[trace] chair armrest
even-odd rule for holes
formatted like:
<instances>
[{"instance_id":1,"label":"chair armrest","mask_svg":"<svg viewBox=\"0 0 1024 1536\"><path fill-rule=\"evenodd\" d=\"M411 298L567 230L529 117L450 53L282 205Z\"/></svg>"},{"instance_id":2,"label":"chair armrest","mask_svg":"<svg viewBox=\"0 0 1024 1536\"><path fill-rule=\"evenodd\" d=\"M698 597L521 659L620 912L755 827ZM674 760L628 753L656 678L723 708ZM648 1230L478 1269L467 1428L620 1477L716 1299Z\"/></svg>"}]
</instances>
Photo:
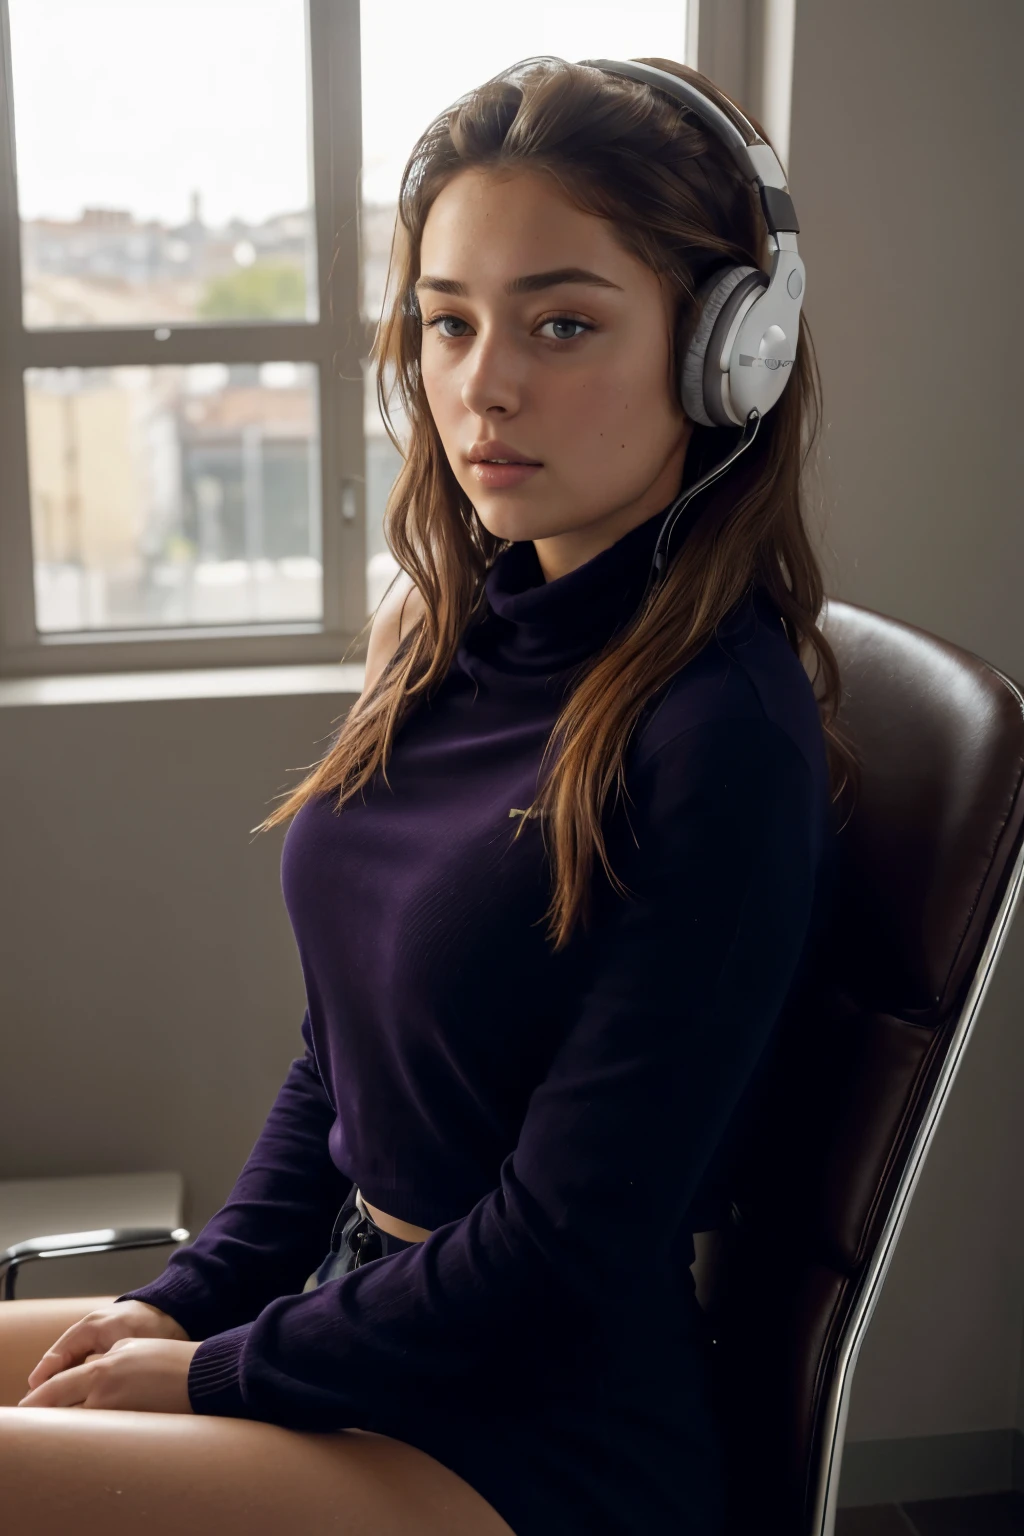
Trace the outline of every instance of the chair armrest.
<instances>
[{"instance_id":1,"label":"chair armrest","mask_svg":"<svg viewBox=\"0 0 1024 1536\"><path fill-rule=\"evenodd\" d=\"M52 1234L22 1241L0 1251L0 1277L3 1283L0 1292L0 1300L14 1300L15 1281L20 1265L32 1261L95 1252L95 1253L164 1245L186 1241L191 1234L183 1227L152 1226L147 1227L103 1228L85 1231Z\"/></svg>"}]
</instances>

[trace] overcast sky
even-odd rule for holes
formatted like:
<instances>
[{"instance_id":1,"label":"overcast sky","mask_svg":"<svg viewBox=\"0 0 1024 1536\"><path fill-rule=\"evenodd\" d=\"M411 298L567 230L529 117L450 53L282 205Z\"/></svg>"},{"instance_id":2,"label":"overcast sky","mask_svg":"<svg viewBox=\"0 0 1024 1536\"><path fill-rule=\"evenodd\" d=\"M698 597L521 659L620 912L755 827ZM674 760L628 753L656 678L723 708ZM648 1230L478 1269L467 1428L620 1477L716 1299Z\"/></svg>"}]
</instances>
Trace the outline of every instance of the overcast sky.
<instances>
[{"instance_id":1,"label":"overcast sky","mask_svg":"<svg viewBox=\"0 0 1024 1536\"><path fill-rule=\"evenodd\" d=\"M128 208L138 217L183 223L189 216L189 192L199 190L204 221L218 226L234 215L252 221L305 206L308 199L306 156L304 0L10 0L19 201L22 218L77 219L84 205ZM364 197L391 202L411 146L430 120L462 93L520 58L543 53L567 58L661 56L683 60L686 0L589 0L585 5L529 0L502 7L498 25L478 0L362 0Z\"/></svg>"}]
</instances>

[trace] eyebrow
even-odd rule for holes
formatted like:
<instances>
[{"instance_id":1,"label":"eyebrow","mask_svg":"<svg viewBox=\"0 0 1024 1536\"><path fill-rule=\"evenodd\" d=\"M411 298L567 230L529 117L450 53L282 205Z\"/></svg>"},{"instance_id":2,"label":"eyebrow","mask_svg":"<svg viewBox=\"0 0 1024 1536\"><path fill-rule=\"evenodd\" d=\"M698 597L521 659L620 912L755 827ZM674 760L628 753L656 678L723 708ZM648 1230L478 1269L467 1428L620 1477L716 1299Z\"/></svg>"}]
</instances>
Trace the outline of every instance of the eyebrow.
<instances>
[{"instance_id":1,"label":"eyebrow","mask_svg":"<svg viewBox=\"0 0 1024 1536\"><path fill-rule=\"evenodd\" d=\"M619 285L596 273L579 267L565 267L559 269L520 276L512 279L504 285L504 292L510 296L525 293L534 293L553 286L570 283L610 288L623 291ZM414 284L415 290L425 289L444 294L466 296L468 292L466 284L454 279L429 276L423 276Z\"/></svg>"}]
</instances>

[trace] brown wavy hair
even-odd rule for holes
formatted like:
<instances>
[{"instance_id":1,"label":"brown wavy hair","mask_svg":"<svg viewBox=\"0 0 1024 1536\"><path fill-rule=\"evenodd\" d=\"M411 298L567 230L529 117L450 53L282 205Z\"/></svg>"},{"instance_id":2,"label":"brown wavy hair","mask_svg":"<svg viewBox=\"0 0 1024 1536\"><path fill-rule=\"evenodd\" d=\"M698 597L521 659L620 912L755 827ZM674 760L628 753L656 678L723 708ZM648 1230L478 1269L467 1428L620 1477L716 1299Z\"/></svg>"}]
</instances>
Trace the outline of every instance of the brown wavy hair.
<instances>
[{"instance_id":1,"label":"brown wavy hair","mask_svg":"<svg viewBox=\"0 0 1024 1536\"><path fill-rule=\"evenodd\" d=\"M384 530L388 549L422 594L424 611L402 640L357 710L350 710L328 753L256 830L264 831L297 812L310 797L338 789L337 809L386 769L396 731L421 696L431 697L448 673L463 632L485 610L484 580L496 556L509 545L484 528L451 469L428 407L419 369L421 326L415 295L421 237L431 204L445 185L467 166L549 173L576 207L610 221L624 247L670 283L677 299L668 387L678 391L683 358L696 320L695 290L714 268L734 261L767 268L767 232L753 193L726 149L688 110L651 87L555 57L522 60L464 95L434 119L415 144L402 176L384 307L373 344L378 402L390 439L405 459L385 505ZM694 499L682 561L676 553L647 604L580 669L548 741L540 767L550 767L527 814L538 817L554 870L548 934L556 953L568 943L577 921L588 924L595 852L618 892L625 890L610 867L601 827L609 789L624 790L624 753L632 731L653 698L708 642L716 626L756 582L764 585L782 612L789 642L812 679L825 735L833 802L861 783L856 755L835 722L842 690L836 657L818 625L824 597L822 575L804 523L803 471L821 428L821 384L809 328L803 317L792 375L778 404L764 418L754 443L718 483ZM726 455L737 439L735 430L694 425L685 463L688 483ZM699 72L670 60L652 57L639 61L694 82L736 121L734 102ZM399 442L388 412L390 374L410 428L407 448Z\"/></svg>"}]
</instances>

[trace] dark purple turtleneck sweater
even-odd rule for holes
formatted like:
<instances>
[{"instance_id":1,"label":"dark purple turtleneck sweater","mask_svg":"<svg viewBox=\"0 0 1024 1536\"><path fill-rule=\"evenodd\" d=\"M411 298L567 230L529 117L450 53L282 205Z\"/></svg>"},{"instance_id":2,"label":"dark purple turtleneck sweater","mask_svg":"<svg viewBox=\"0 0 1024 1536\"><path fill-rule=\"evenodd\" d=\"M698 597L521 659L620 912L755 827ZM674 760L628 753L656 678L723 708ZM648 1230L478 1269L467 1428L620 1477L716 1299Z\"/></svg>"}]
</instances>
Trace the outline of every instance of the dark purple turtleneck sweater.
<instances>
[{"instance_id":1,"label":"dark purple turtleneck sweater","mask_svg":"<svg viewBox=\"0 0 1024 1536\"><path fill-rule=\"evenodd\" d=\"M692 1303L692 1233L708 1223L698 1208L703 1182L822 919L834 837L823 736L810 682L762 588L739 603L704 650L655 697L627 748L628 821L620 804L605 817L609 862L633 895L617 897L597 861L593 926L555 957L543 937L551 882L536 818L512 837L537 788L539 763L572 669L605 642L639 605L663 513L658 513L572 572L545 584L532 541L510 545L489 571L484 619L469 629L441 689L402 723L386 773L337 813L334 794L307 803L290 824L282 852L282 886L306 981L301 1047L227 1202L153 1283L126 1294L159 1306L201 1343L187 1382L194 1410L319 1430L386 1424L388 1403L463 1401L486 1381L493 1392L590 1358L608 1319L638 1307L658 1325ZM372 1206L433 1231L428 1239L305 1291L302 1286L328 1250L334 1216L354 1182Z\"/></svg>"}]
</instances>

